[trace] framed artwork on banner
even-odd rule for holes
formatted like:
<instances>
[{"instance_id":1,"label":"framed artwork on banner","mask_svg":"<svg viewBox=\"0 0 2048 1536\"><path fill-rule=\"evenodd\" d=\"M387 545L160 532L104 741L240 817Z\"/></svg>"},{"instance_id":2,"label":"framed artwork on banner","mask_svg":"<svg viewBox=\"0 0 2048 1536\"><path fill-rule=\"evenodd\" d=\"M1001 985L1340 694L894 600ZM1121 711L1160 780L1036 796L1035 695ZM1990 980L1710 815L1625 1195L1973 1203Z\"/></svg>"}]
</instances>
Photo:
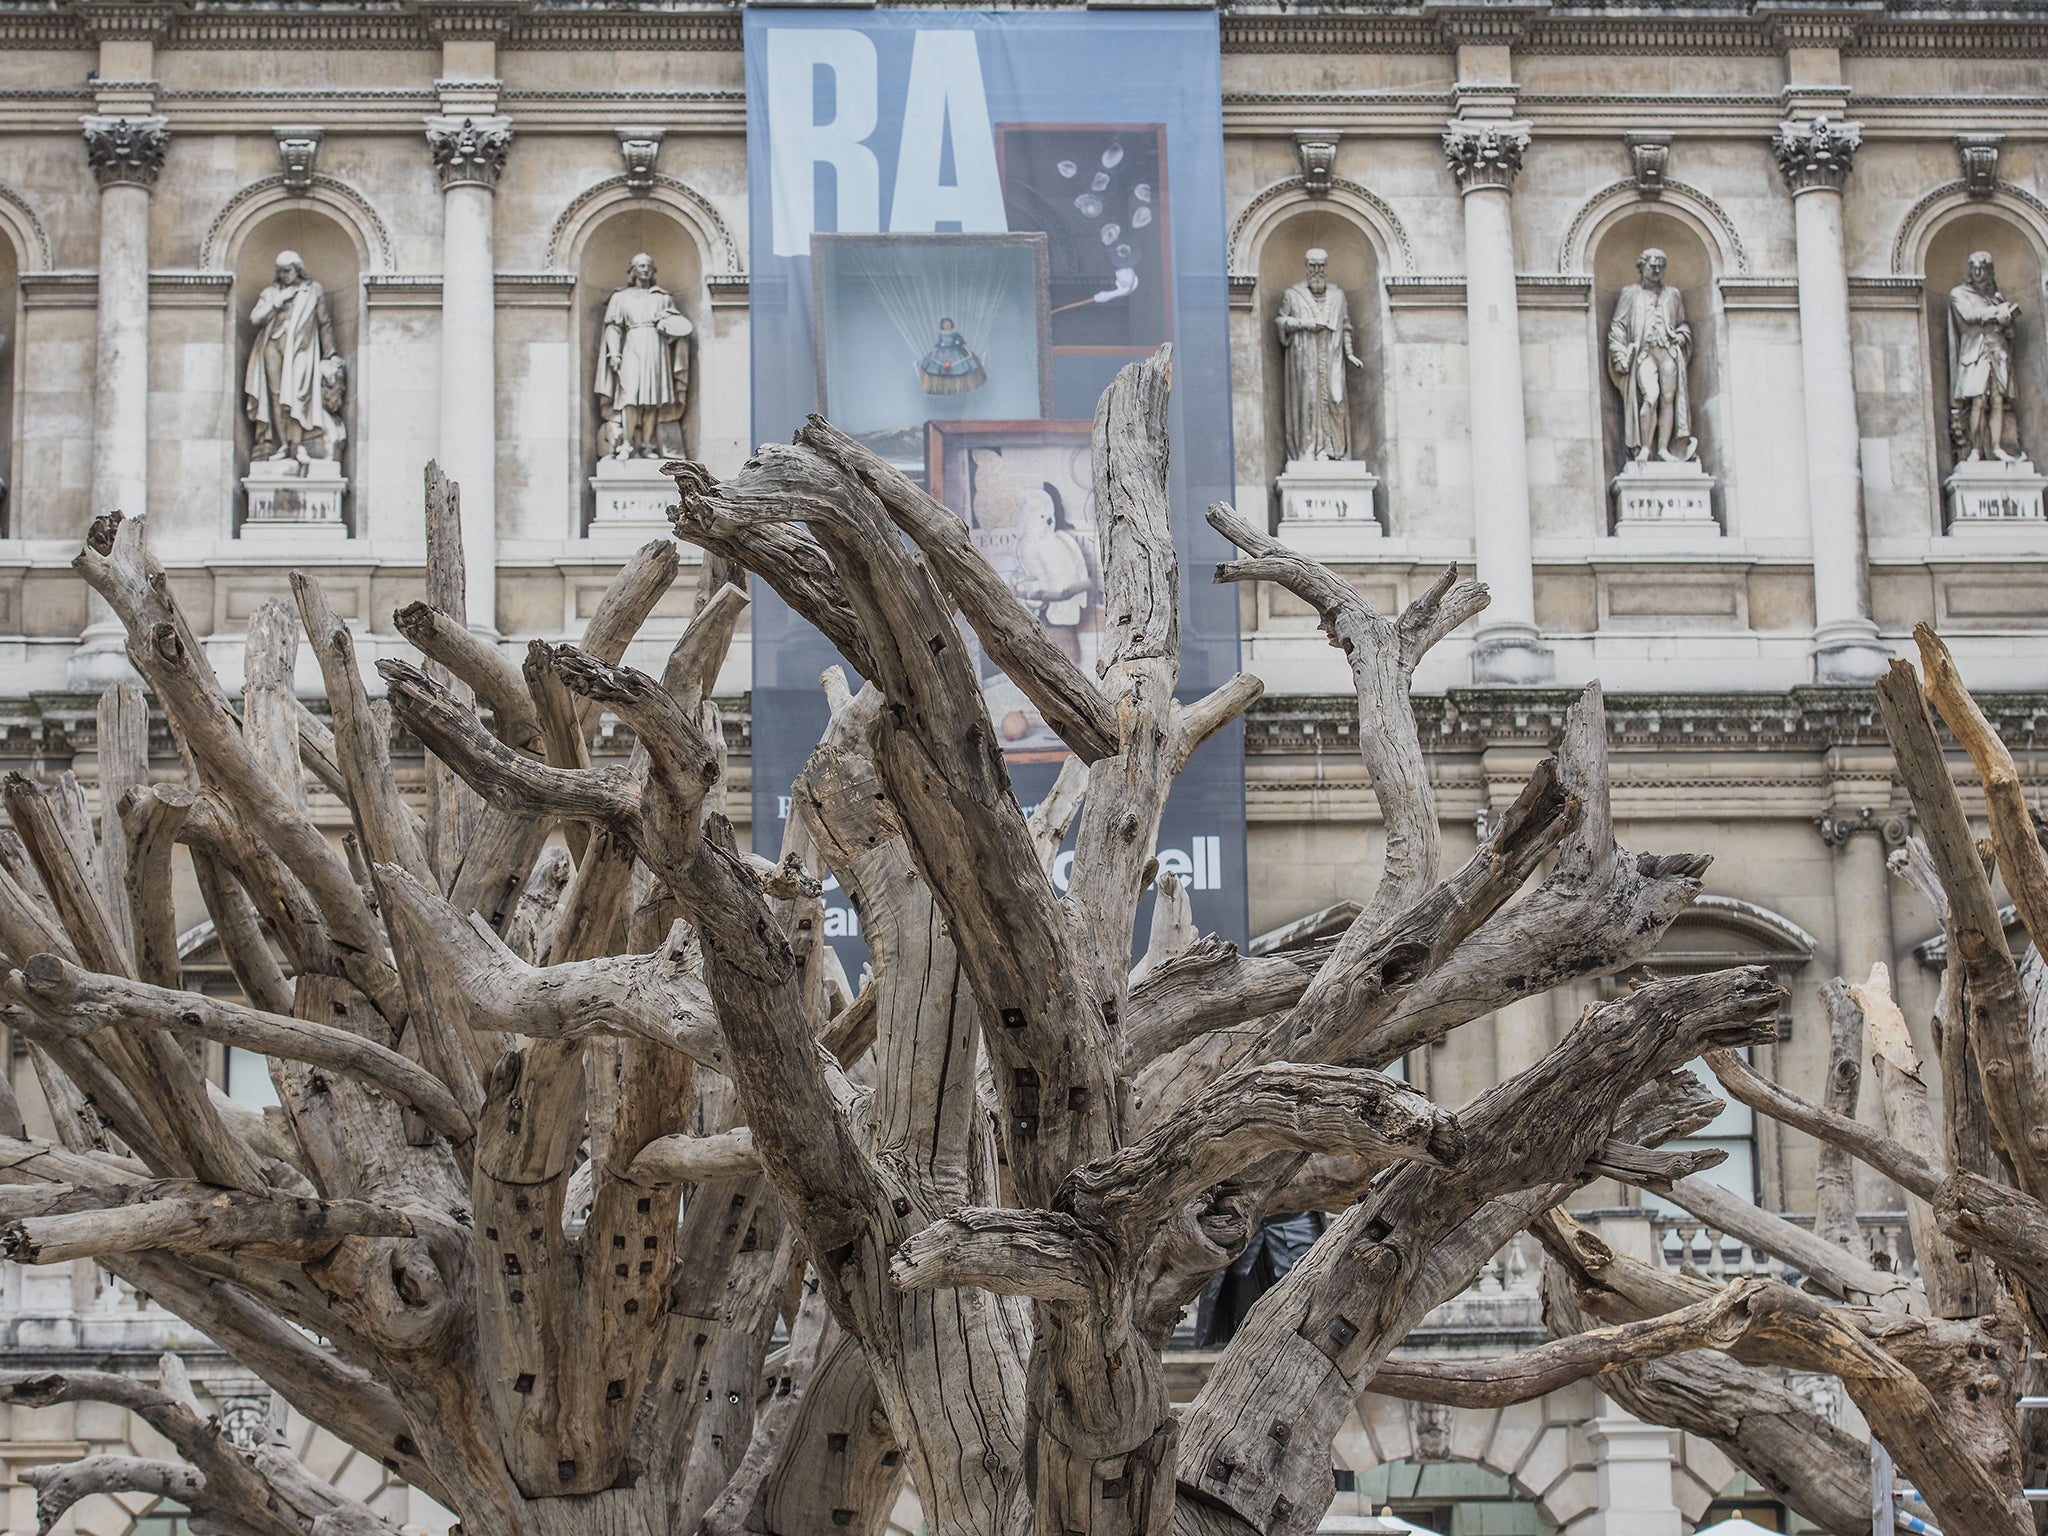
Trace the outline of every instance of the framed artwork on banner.
<instances>
[{"instance_id":1,"label":"framed artwork on banner","mask_svg":"<svg viewBox=\"0 0 2048 1536\"><path fill-rule=\"evenodd\" d=\"M1012 233L814 234L810 237L818 411L899 469L922 466L925 427L930 421L1031 417L1051 414L1048 236L1041 232Z\"/></svg>"},{"instance_id":2,"label":"framed artwork on banner","mask_svg":"<svg viewBox=\"0 0 2048 1536\"><path fill-rule=\"evenodd\" d=\"M975 546L1055 642L1090 677L1102 644L1104 599L1090 452L1092 425L1089 421L1030 420L971 420L927 425L924 469L930 494L966 521ZM1014 762L1059 761L1069 752L1016 684L986 657L963 620L960 630L973 656L984 699L1005 754Z\"/></svg>"},{"instance_id":3,"label":"framed artwork on banner","mask_svg":"<svg viewBox=\"0 0 2048 1536\"><path fill-rule=\"evenodd\" d=\"M1030 123L996 123L994 131L1004 204L1010 228L1045 231L1049 242L1051 343L1055 354L1111 350L1136 358L1172 339L1172 272L1165 126L1157 124Z\"/></svg>"}]
</instances>

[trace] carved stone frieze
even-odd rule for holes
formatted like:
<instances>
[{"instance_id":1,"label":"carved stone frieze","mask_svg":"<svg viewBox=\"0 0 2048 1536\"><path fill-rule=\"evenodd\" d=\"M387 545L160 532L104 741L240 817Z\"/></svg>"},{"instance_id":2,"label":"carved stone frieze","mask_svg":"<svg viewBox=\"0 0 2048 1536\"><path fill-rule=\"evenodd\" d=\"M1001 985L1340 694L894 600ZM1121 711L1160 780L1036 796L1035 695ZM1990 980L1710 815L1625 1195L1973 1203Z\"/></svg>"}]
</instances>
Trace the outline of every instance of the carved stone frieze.
<instances>
[{"instance_id":1,"label":"carved stone frieze","mask_svg":"<svg viewBox=\"0 0 2048 1536\"><path fill-rule=\"evenodd\" d=\"M1772 141L1773 152L1793 194L1822 189L1839 191L1845 183L1862 140L1860 123L1837 120L1823 114L1806 121L1783 122Z\"/></svg>"},{"instance_id":2,"label":"carved stone frieze","mask_svg":"<svg viewBox=\"0 0 2048 1536\"><path fill-rule=\"evenodd\" d=\"M1531 141L1530 124L1522 121L1456 121L1447 126L1441 142L1450 167L1463 193L1482 188L1511 188Z\"/></svg>"},{"instance_id":3,"label":"carved stone frieze","mask_svg":"<svg viewBox=\"0 0 2048 1536\"><path fill-rule=\"evenodd\" d=\"M513 136L509 118L429 118L426 131L436 173L442 187L477 185L494 188L502 172Z\"/></svg>"},{"instance_id":4,"label":"carved stone frieze","mask_svg":"<svg viewBox=\"0 0 2048 1536\"><path fill-rule=\"evenodd\" d=\"M315 178L318 149L325 132L318 126L290 125L276 128L277 143L283 186L291 191L301 193L311 188Z\"/></svg>"},{"instance_id":5,"label":"carved stone frieze","mask_svg":"<svg viewBox=\"0 0 2048 1536\"><path fill-rule=\"evenodd\" d=\"M101 188L118 185L153 186L163 166L169 139L167 119L161 116L135 117L87 116L82 122L89 164Z\"/></svg>"}]
</instances>

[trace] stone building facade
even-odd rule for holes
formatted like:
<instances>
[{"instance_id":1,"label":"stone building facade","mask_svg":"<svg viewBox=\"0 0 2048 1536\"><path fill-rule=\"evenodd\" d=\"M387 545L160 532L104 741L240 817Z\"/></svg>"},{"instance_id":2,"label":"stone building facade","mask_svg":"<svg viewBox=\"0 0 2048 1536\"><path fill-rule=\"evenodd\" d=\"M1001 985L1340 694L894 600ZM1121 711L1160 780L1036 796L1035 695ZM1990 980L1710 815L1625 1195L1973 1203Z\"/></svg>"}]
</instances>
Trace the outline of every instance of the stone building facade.
<instances>
[{"instance_id":1,"label":"stone building facade","mask_svg":"<svg viewBox=\"0 0 2048 1536\"><path fill-rule=\"evenodd\" d=\"M1970 470L1952 422L1950 295L1985 251L2013 319L2010 392L2019 446L2048 456L2048 9L1882 0L1382 0L1303 7L1244 0L1221 12L1237 497L1340 567L1377 605L1401 603L1451 560L1478 566L1494 606L1430 658L1417 685L1453 858L1516 791L1580 687L1608 689L1618 823L1630 847L1714 852L1708 899L1666 940L1660 966L1768 962L1793 986L1788 1035L1764 1064L1810 1089L1826 1055L1817 981L1890 962L1916 1026L1931 1010L1935 916L1884 867L1909 827L1866 684L1920 620L1940 627L2031 774L2048 701L2048 529L2031 463ZM298 567L315 570L372 655L408 653L390 615L422 591L421 465L435 456L462 482L473 616L518 639L575 632L625 553L660 530L597 484L604 423L593 397L607 299L643 251L689 325L684 447L717 473L749 449L747 212L740 12L722 0L391 0L268 7L259 0L0 0L0 759L93 780L92 691L119 666L118 636L67 566L93 513L149 514L152 542L232 689L245 619ZM1357 895L1378 856L1378 820L1352 744L1347 674L1298 603L1265 587L1242 594L1245 663L1269 688L1247 728L1252 930L1275 930ZM1590 1391L1498 1415L1428 1417L1368 1401L1346 1445L1362 1478L1376 1462L1471 1464L1508 1482L1527 1528L1679 1534L1731 1476L1708 1448L1627 1422ZM1354 468L1341 516L1316 518L1287 502L1279 305L1315 248L1347 301L1358 359L1344 403ZM266 476L244 397L257 305L284 250L325 290L334 472ZM1609 322L1653 246L1689 322L1690 470L1660 504L1630 498L1624 395L1610 381ZM1524 1004L1467 1028L1408 1068L1453 1104L1533 1060L1607 981ZM12 1346L149 1359L162 1328L93 1333L92 1317L134 1306L83 1274L61 1294L7 1282ZM1812 1145L1730 1120L1731 1170L1768 1206L1811 1206ZM1442 1342L1531 1337L1527 1271L1505 1261ZM0 1460L16 1466L47 1440L119 1441L127 1431L24 1414L0 1430ZM1710 1241L1607 1190L1591 1193L1666 1250ZM744 636L723 679L743 787L750 655ZM1880 1241L1896 1197L1874 1182L1863 1193ZM678 627L691 597L686 578L656 621ZM129 1516L102 1509L83 1528L125 1532Z\"/></svg>"}]
</instances>

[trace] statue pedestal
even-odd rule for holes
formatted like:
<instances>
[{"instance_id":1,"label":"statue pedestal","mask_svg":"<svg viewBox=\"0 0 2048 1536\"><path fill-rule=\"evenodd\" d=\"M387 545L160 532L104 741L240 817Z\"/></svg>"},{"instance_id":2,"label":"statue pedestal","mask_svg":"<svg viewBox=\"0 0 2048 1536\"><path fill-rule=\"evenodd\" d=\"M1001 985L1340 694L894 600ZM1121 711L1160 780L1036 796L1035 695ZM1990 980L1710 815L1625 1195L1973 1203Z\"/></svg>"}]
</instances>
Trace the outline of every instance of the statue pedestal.
<instances>
[{"instance_id":1,"label":"statue pedestal","mask_svg":"<svg viewBox=\"0 0 2048 1536\"><path fill-rule=\"evenodd\" d=\"M1291 461L1277 482L1281 495L1281 521L1278 537L1299 552L1321 560L1362 556L1383 534L1374 509L1374 494L1379 480L1365 463L1357 461Z\"/></svg>"},{"instance_id":2,"label":"statue pedestal","mask_svg":"<svg viewBox=\"0 0 2048 1536\"><path fill-rule=\"evenodd\" d=\"M2025 457L2014 460L1982 460L1959 462L1945 482L1951 522L1949 532L1956 534L2007 528L2019 523L2040 523L2048 513L2044 506L2044 489L2048 489L2048 480Z\"/></svg>"},{"instance_id":3,"label":"statue pedestal","mask_svg":"<svg viewBox=\"0 0 2048 1536\"><path fill-rule=\"evenodd\" d=\"M646 458L623 460L607 457L599 459L590 481L595 497L589 537L600 542L629 542L635 548L651 539L672 534L667 512L679 499L674 480L660 472L660 459Z\"/></svg>"},{"instance_id":4,"label":"statue pedestal","mask_svg":"<svg viewBox=\"0 0 2048 1536\"><path fill-rule=\"evenodd\" d=\"M337 460L318 458L303 464L289 460L261 460L251 464L242 482L246 494L245 537L252 530L266 532L274 528L334 533L343 530L343 508L348 485Z\"/></svg>"},{"instance_id":5,"label":"statue pedestal","mask_svg":"<svg viewBox=\"0 0 2048 1536\"><path fill-rule=\"evenodd\" d=\"M1621 537L1685 538L1718 537L1721 530L1713 516L1711 494L1716 481L1697 461L1631 460L1610 485L1617 513L1615 535Z\"/></svg>"}]
</instances>

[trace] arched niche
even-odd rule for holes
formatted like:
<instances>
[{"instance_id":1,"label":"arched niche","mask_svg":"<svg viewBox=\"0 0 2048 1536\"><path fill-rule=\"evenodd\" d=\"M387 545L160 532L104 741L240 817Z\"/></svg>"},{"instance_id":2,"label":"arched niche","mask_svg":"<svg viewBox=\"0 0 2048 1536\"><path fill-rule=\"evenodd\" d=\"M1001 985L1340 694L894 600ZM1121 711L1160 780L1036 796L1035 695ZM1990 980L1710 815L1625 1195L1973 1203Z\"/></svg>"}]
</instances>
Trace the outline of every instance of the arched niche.
<instances>
[{"instance_id":1,"label":"arched niche","mask_svg":"<svg viewBox=\"0 0 2048 1536\"><path fill-rule=\"evenodd\" d=\"M302 202L279 202L250 218L238 232L235 242L224 254L233 277L230 324L234 362L230 378L237 472L234 493L234 523L238 532L246 513L241 478L247 474L254 434L245 406L243 384L256 329L249 316L264 288L273 282L277 255L286 250L298 252L309 276L325 290L334 322L336 346L346 365L347 388L341 420L346 432L338 457L352 487L359 487L358 458L362 381L360 365L363 304L364 253L357 232L320 206ZM362 513L354 490L344 502L344 518L351 537L360 530Z\"/></svg>"},{"instance_id":2,"label":"arched niche","mask_svg":"<svg viewBox=\"0 0 2048 1536\"><path fill-rule=\"evenodd\" d=\"M1607 339L1617 300L1639 277L1636 265L1645 249L1663 249L1667 259L1664 282L1680 292L1693 341L1688 377L1691 433L1699 440L1699 461L1716 480L1715 515L1722 518L1720 490L1722 476L1724 322L1717 280L1724 272L1722 242L1688 210L1656 200L1635 199L1620 203L1588 229L1584 249L1585 269L1592 278L1591 340L1606 479L1620 473L1629 456L1623 419L1624 400L1609 371ZM1607 505L1605 531L1611 530L1614 507Z\"/></svg>"},{"instance_id":3,"label":"arched niche","mask_svg":"<svg viewBox=\"0 0 2048 1536\"><path fill-rule=\"evenodd\" d=\"M689 340L691 359L689 391L682 421L664 429L664 448L680 457L691 457L697 448L703 391L700 374L701 340L710 333L711 317L703 251L691 229L661 202L638 200L609 207L583 231L574 253L575 285L573 307L578 372L575 398L582 528L588 529L595 502L588 480L600 451L601 418L595 388L605 308L611 294L625 283L632 257L644 252L654 259L657 285L666 290L695 329Z\"/></svg>"},{"instance_id":4,"label":"arched niche","mask_svg":"<svg viewBox=\"0 0 2048 1536\"><path fill-rule=\"evenodd\" d=\"M1284 396L1285 358L1276 323L1284 292L1305 277L1307 250L1325 250L1329 282L1345 292L1357 355L1364 366L1348 372L1352 456L1386 478L1384 405L1386 306L1383 277L1387 270L1385 255L1365 225L1347 210L1322 201L1305 201L1271 222L1257 248L1255 310L1260 339L1262 451L1257 468L1261 483L1271 487L1285 468ZM1388 514L1383 501L1376 510L1384 526Z\"/></svg>"},{"instance_id":5,"label":"arched niche","mask_svg":"<svg viewBox=\"0 0 2048 1536\"><path fill-rule=\"evenodd\" d=\"M1950 414L1951 384L1948 326L1949 294L1966 279L1970 255L1981 250L1991 255L2000 292L2020 306L2013 341L2016 402L2020 444L2038 466L2048 455L2048 328L2044 328L2044 266L2042 236L2034 221L1996 202L1967 202L1935 220L1924 234L1919 271L1924 279L1924 304L1938 482L1946 479L1957 460Z\"/></svg>"}]
</instances>

